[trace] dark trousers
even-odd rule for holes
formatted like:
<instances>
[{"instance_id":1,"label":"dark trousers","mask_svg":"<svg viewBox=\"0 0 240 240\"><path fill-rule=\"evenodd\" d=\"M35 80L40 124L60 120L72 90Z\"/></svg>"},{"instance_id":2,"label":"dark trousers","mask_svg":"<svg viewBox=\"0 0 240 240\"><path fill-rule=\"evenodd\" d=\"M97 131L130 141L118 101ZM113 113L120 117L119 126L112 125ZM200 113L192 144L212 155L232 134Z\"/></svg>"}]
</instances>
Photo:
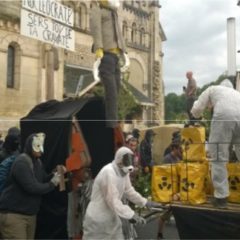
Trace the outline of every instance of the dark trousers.
<instances>
[{"instance_id":1,"label":"dark trousers","mask_svg":"<svg viewBox=\"0 0 240 240\"><path fill-rule=\"evenodd\" d=\"M99 69L100 77L104 87L105 91L105 100L106 122L106 126L109 127L113 128L117 126L118 124L118 95L120 87L120 72L119 61L118 56L112 53L105 52L100 64Z\"/></svg>"},{"instance_id":2,"label":"dark trousers","mask_svg":"<svg viewBox=\"0 0 240 240\"><path fill-rule=\"evenodd\" d=\"M186 103L186 108L188 115L189 119L189 123L191 124L195 124L193 123L197 120L200 120L195 118L194 118L191 112L191 110L193 106L194 102L196 99L196 97L192 96L188 97L187 96Z\"/></svg>"}]
</instances>

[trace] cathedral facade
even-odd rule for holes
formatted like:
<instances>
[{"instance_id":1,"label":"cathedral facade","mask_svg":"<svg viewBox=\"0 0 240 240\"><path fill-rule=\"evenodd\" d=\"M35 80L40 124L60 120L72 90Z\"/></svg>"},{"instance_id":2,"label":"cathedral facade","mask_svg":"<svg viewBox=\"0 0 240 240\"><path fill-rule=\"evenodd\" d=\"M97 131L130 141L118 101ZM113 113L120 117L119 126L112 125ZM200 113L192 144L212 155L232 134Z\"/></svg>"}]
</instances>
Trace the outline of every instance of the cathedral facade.
<instances>
[{"instance_id":1,"label":"cathedral facade","mask_svg":"<svg viewBox=\"0 0 240 240\"><path fill-rule=\"evenodd\" d=\"M17 125L20 118L26 115L35 105L47 100L54 99L61 100L69 94L75 94L80 75L87 76L91 75L91 71L95 56L91 51L92 45L92 39L89 26L89 14L91 6L91 1L81 1L59 0L62 4L66 5L74 10L74 22L73 29L75 33L75 50L73 51L55 47L49 44L21 35L20 31L21 11L22 6L21 1L0 1L0 103L0 107L1 129L5 129L13 125ZM162 72L162 61L163 57L162 48L162 42L166 40L164 32L159 21L160 8L159 1L121 1L121 6L119 12L119 18L131 63L129 70L126 75L127 80L145 99L138 99L143 111L142 119L146 125L152 123L159 125L163 122L164 116L164 92Z\"/></svg>"}]
</instances>

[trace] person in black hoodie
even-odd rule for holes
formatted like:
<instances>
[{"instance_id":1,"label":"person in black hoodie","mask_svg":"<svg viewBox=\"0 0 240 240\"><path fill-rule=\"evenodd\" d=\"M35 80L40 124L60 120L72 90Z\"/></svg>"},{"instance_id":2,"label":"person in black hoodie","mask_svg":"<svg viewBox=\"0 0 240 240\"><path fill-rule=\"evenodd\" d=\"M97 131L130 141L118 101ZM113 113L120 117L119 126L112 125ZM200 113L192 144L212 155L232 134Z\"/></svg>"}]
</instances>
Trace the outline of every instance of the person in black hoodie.
<instances>
[{"instance_id":1,"label":"person in black hoodie","mask_svg":"<svg viewBox=\"0 0 240 240\"><path fill-rule=\"evenodd\" d=\"M33 239L35 234L36 216L39 210L42 195L51 191L60 183L60 176L56 173L48 176L44 170L40 158L43 152L43 146L45 135L44 133L37 133L29 136L26 141L25 146L24 153L18 155L11 168L7 184L0 197L0 230L3 239Z\"/></svg>"},{"instance_id":2,"label":"person in black hoodie","mask_svg":"<svg viewBox=\"0 0 240 240\"><path fill-rule=\"evenodd\" d=\"M145 133L144 139L141 141L140 148L140 157L143 170L146 173L151 172L151 167L153 166L152 149L153 139L155 135L156 135L152 129L148 129Z\"/></svg>"},{"instance_id":3,"label":"person in black hoodie","mask_svg":"<svg viewBox=\"0 0 240 240\"><path fill-rule=\"evenodd\" d=\"M19 153L19 146L20 142L18 137L13 135L7 135L3 144L3 148L0 152L0 163L4 161L7 158L13 155L17 156Z\"/></svg>"}]
</instances>

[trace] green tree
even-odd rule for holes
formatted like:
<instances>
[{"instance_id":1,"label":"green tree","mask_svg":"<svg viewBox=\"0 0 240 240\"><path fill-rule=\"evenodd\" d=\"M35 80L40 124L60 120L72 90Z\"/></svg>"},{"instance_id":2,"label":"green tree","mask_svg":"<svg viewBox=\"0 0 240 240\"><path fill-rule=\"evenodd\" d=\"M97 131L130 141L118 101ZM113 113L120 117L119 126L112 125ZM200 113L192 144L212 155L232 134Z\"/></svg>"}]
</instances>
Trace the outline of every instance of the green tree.
<instances>
[{"instance_id":1,"label":"green tree","mask_svg":"<svg viewBox=\"0 0 240 240\"><path fill-rule=\"evenodd\" d=\"M165 97L165 118L168 124L176 121L182 121L186 118L185 107L185 97L182 93L182 95L178 95L174 93L170 93L166 96Z\"/></svg>"},{"instance_id":2,"label":"green tree","mask_svg":"<svg viewBox=\"0 0 240 240\"><path fill-rule=\"evenodd\" d=\"M136 103L136 102L133 96L127 88L124 88L121 86L118 98L118 117L121 121L122 120L132 119L141 114L142 110L140 104ZM100 85L96 87L95 86L94 93L97 96L104 96L104 90L102 85Z\"/></svg>"},{"instance_id":3,"label":"green tree","mask_svg":"<svg viewBox=\"0 0 240 240\"><path fill-rule=\"evenodd\" d=\"M174 93L170 93L165 96L165 119L166 123L175 123L173 122L181 123L185 122L187 120L186 107L186 101L185 96L184 94L178 95ZM227 78L227 76L223 74L218 77L218 79L207 84L202 87L197 89L197 96L198 96L211 85L219 85L223 80ZM211 118L211 113L209 110L205 110L203 114L203 119L205 120L205 124L208 132Z\"/></svg>"}]
</instances>

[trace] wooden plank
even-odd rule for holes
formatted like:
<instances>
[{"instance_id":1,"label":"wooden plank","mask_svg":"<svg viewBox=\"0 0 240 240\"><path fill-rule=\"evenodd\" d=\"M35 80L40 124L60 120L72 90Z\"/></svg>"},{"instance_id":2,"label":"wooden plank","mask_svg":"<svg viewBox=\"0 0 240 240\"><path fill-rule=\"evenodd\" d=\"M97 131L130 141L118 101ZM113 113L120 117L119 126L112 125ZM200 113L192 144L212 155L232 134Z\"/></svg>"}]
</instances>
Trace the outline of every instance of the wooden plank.
<instances>
[{"instance_id":1,"label":"wooden plank","mask_svg":"<svg viewBox=\"0 0 240 240\"><path fill-rule=\"evenodd\" d=\"M63 166L59 165L57 165L57 171L60 176L60 178L59 191L64 191L66 190L66 186L64 176L64 171Z\"/></svg>"}]
</instances>

